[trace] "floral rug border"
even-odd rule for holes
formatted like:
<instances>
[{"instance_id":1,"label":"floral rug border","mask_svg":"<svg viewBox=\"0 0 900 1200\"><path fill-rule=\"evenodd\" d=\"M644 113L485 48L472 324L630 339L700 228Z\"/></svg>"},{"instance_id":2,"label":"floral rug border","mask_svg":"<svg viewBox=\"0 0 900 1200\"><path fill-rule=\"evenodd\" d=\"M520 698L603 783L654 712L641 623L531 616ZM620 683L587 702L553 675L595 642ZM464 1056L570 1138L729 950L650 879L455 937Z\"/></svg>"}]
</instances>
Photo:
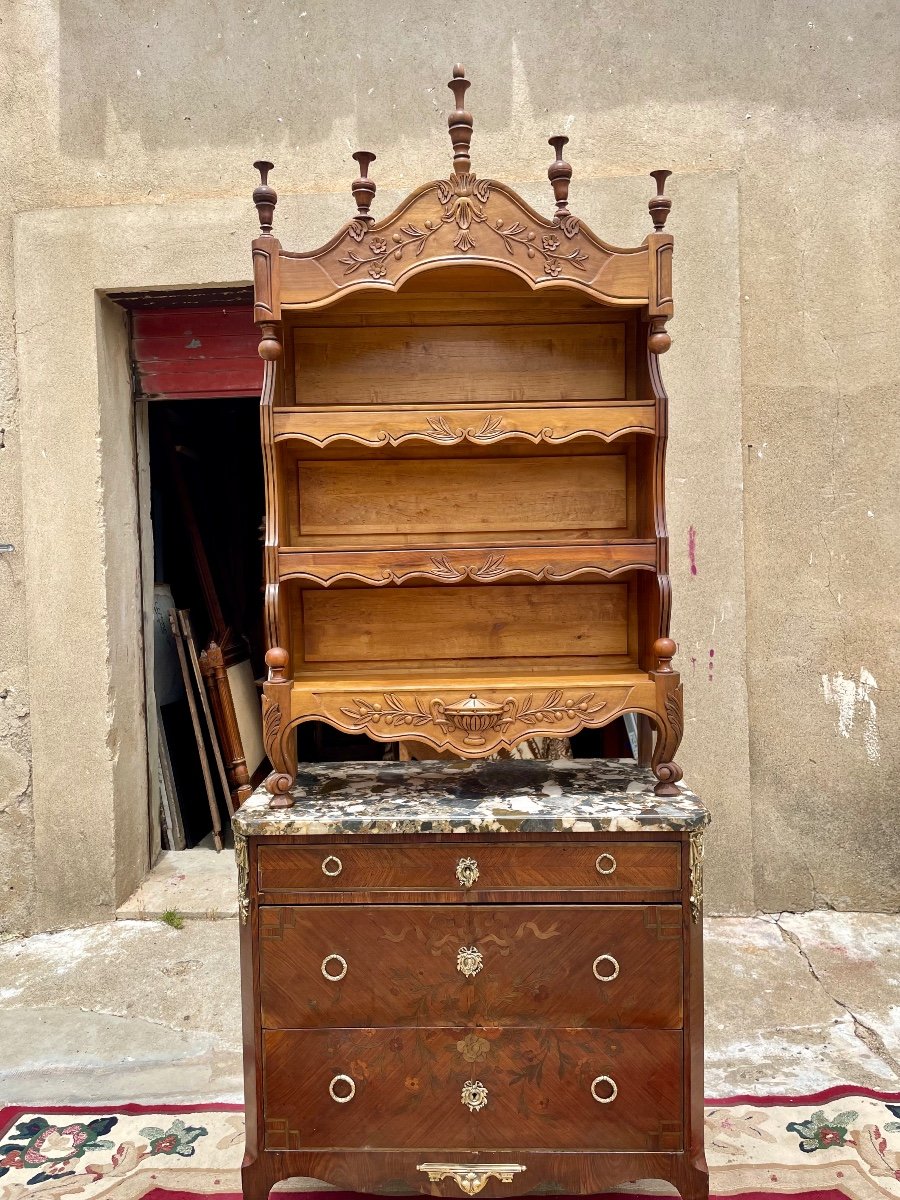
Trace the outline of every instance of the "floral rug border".
<instances>
[{"instance_id":1,"label":"floral rug border","mask_svg":"<svg viewBox=\"0 0 900 1200\"><path fill-rule=\"evenodd\" d=\"M99 1105L6 1105L0 1109L0 1200L57 1200L81 1194L85 1200L194 1200L209 1195L238 1200L243 1149L243 1106L235 1103L181 1104L126 1103ZM734 1096L706 1101L706 1146L713 1196L757 1200L775 1194L801 1195L810 1200L900 1200L900 1092L887 1092L861 1086L841 1085L802 1095ZM356 1194L323 1189L321 1183L310 1179L278 1193L334 1200L362 1200ZM660 1184L646 1180L623 1189L646 1196L661 1196ZM53 1120L64 1113L69 1122Z\"/></svg>"}]
</instances>

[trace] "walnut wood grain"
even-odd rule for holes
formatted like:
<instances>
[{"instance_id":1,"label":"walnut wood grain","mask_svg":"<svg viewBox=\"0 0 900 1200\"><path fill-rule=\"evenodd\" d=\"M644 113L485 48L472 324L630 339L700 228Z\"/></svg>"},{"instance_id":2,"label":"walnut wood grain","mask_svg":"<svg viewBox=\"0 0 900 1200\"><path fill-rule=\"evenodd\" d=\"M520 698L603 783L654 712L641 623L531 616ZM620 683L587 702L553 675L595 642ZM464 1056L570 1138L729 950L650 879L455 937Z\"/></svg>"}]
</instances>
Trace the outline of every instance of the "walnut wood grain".
<instances>
[{"instance_id":1,"label":"walnut wood grain","mask_svg":"<svg viewBox=\"0 0 900 1200\"><path fill-rule=\"evenodd\" d=\"M628 512L628 457L624 452L582 456L532 456L519 458L378 460L367 464L362 478L358 461L302 460L298 468L299 536L359 534L404 535L488 530L513 534L521 530L558 530L562 535L590 528L634 535Z\"/></svg>"},{"instance_id":2,"label":"walnut wood grain","mask_svg":"<svg viewBox=\"0 0 900 1200\"><path fill-rule=\"evenodd\" d=\"M329 592L312 588L302 594L302 617L294 635L307 665L392 663L393 667L439 659L454 661L535 658L541 655L601 658L629 655L628 585L620 581L571 585L502 585L487 589L475 586L431 587L373 592L370 588L345 588ZM440 630L440 648L435 645L435 631Z\"/></svg>"},{"instance_id":3,"label":"walnut wood grain","mask_svg":"<svg viewBox=\"0 0 900 1200\"><path fill-rule=\"evenodd\" d=\"M455 404L472 401L488 405L505 402L552 405L562 401L619 399L625 396L625 324L570 324L543 325L454 325L411 328L387 326L335 329L294 326L295 397L297 405L419 405L426 396L432 404Z\"/></svg>"},{"instance_id":4,"label":"walnut wood grain","mask_svg":"<svg viewBox=\"0 0 900 1200\"><path fill-rule=\"evenodd\" d=\"M679 906L514 905L496 906L396 905L322 909L308 906L264 907L260 914L260 1013L265 1028L338 1028L401 1025L568 1026L613 1029L636 1027L677 1028L682 1024L681 913ZM459 956L466 948L477 952L474 974L465 974Z\"/></svg>"},{"instance_id":5,"label":"walnut wood grain","mask_svg":"<svg viewBox=\"0 0 900 1200\"><path fill-rule=\"evenodd\" d=\"M654 405L594 404L589 406L558 403L551 406L484 405L474 401L470 407L412 407L322 408L300 407L276 409L273 424L275 442L294 440L320 448L346 441L375 450L392 448L412 442L447 448L465 443L481 448L515 439L538 445L560 445L585 437L610 442L629 433L654 433L657 413Z\"/></svg>"},{"instance_id":6,"label":"walnut wood grain","mask_svg":"<svg viewBox=\"0 0 900 1200\"><path fill-rule=\"evenodd\" d=\"M461 757L480 758L533 736L569 736L582 728L605 726L625 711L644 712L661 726L656 683L647 674L632 668L614 667L605 672L585 667L583 659L533 660L530 673L522 671L522 660L511 660L507 671L475 665L448 669L440 675L433 671L420 685L410 681L416 677L379 667L380 687L373 686L372 674L312 673L295 681L282 710L287 713L280 735L302 721L320 718L350 734L362 732L378 741L391 741L406 734L439 750L450 749ZM447 716L447 708L458 705L473 695L488 708L477 729L467 729L464 716Z\"/></svg>"},{"instance_id":7,"label":"walnut wood grain","mask_svg":"<svg viewBox=\"0 0 900 1200\"><path fill-rule=\"evenodd\" d=\"M506 185L480 176L464 69L453 68L447 175L417 189L388 217L373 219L372 151L355 152L354 214L324 246L302 254L284 250L273 233L277 197L264 160L254 197L261 229L253 244L255 311L265 372L260 414L265 478L266 658L263 711L273 805L290 805L298 724L313 719L384 742L407 738L462 757L481 758L536 735L566 736L632 711L653 724L656 737L640 739L664 795L678 789L676 753L684 723L680 677L673 669L664 474L669 408L657 357L669 348L673 301L668 170L656 170L648 206L653 230L638 247L616 248L590 232L568 205L573 168L563 157L566 136L553 135L545 217ZM241 925L248 1144L243 1169L244 1200L264 1200L275 1181L304 1174L351 1192L460 1196L452 1176L434 1182L418 1169L424 1162L516 1162L526 1170L487 1181L480 1195L597 1194L638 1178L668 1179L686 1200L706 1200L709 1181L703 1152L701 886L696 841L673 834L411 836L394 838L251 838L239 848L247 919ZM619 1093L609 1105L590 1098L590 1083L602 1074L614 1078ZM487 1106L473 1113L460 1100L466 1080L487 1087ZM351 1076L356 1095L346 1104L331 1100L327 1087L338 1073ZM463 946L481 954L481 970L464 977L455 959ZM455 876L460 857L475 859L479 877L463 888ZM340 981L323 977L321 961L333 952L347 965ZM613 855L615 870L597 872L600 853ZM321 872L328 856L341 862L337 873Z\"/></svg>"},{"instance_id":8,"label":"walnut wood grain","mask_svg":"<svg viewBox=\"0 0 900 1200\"><path fill-rule=\"evenodd\" d=\"M661 1098L672 1110L639 1128L621 1109L617 1125L591 1123L583 1147L541 1149L540 1129L552 1129L552 1111L559 1102L570 1115L576 1108L567 1084L543 1086L548 1063L558 1051L552 1044L539 1080L506 1083L524 1069L506 1056L504 1039L508 1036L532 1070L547 1047L524 1042L521 1028L502 1028L494 1021L442 1027L436 1052L443 1059L432 1070L427 1052L435 1043L414 1029L382 1029L353 1043L352 1031L320 1030L318 1046L331 1039L330 1073L322 1071L319 1050L310 1054L308 1041L295 1053L296 1039L310 1036L293 1030L277 1035L285 1089L276 1094L282 1110L271 1107L272 1072L263 1073L263 1042L272 1040L261 1025L254 956L278 952L278 938L262 947L259 920L269 920L257 887L258 859L281 843L281 839L249 839L250 918L241 929L247 1083L247 1151L242 1172L245 1200L262 1200L277 1180L305 1174L347 1190L396 1193L421 1191L449 1197L460 1193L452 1181L429 1185L416 1169L423 1161L510 1161L509 1148L527 1171L507 1185L489 1180L482 1193L489 1196L516 1196L532 1190L592 1195L635 1178L663 1179L673 1183L685 1200L705 1200L709 1188L702 1141L702 987L701 926L691 917L690 896L697 890L689 871L690 845L688 835L658 833L636 842L634 834L614 834L588 840L609 847L621 862L627 847L638 845L673 848L681 859L679 905L674 909L656 904L646 909L660 917L661 945L682 948L686 1036L668 1031L588 1029L575 1033L591 1038L591 1056L609 1054L610 1076L627 1063L640 1091L644 1079L653 1091L636 1101L643 1115ZM482 1125L495 1145L443 1137L444 1121L436 1132L419 1104L398 1123L401 1130L416 1129L422 1138L410 1149L376 1147L389 1140L379 1118L355 1120L349 1138L340 1127L330 1145L304 1150L304 1134L315 1124L317 1141L321 1137L323 1104L310 1081L309 1065L324 1088L350 1054L355 1065L348 1073L369 1071L359 1096L370 1095L371 1066L386 1038L398 1060L389 1097L405 1106L413 1096L441 1098L454 1061L459 1060L467 1067L459 1081L478 1080L490 1089L488 1106L470 1120L490 1114L494 1124ZM291 840L318 854L326 848L346 857L351 850L365 851L382 840L356 836L329 842L321 838ZM427 844L440 848L450 842L468 853L480 840L469 836L434 835ZM539 837L522 843L497 834L489 838L512 858L528 845L541 846ZM630 1040L637 1039L654 1061L646 1070L628 1054ZM516 1086L534 1113L525 1125L517 1103L511 1108ZM610 1149L603 1133L615 1135L617 1145L633 1140L653 1149ZM679 1041L674 1051L646 1040L650 1031ZM571 905L553 908L542 905L536 911L544 921L548 914L572 914ZM417 846L422 835L408 835L398 845ZM558 844L578 844L584 835L570 834ZM551 1107L550 1122L539 1119L545 1103ZM470 1035L490 1043L487 1051L476 1041L465 1042ZM324 1118L339 1107L328 1098ZM366 1147L359 1145L359 1130L367 1130ZM375 1142L368 1141L368 1129L377 1129ZM489 916L498 910L474 906ZM369 970L378 958L369 951ZM287 1148L264 1150L266 1135L270 1146ZM353 1110L357 1098L341 1109ZM630 1083L625 1097L635 1095Z\"/></svg>"},{"instance_id":9,"label":"walnut wood grain","mask_svg":"<svg viewBox=\"0 0 900 1200\"><path fill-rule=\"evenodd\" d=\"M657 734L650 755L663 794L675 787L681 772L675 759L684 724L681 687L668 649L671 604L664 476L668 405L657 362L671 341L665 325L673 313L672 237L664 231L671 205L665 169L653 171L656 190L648 203L654 230L639 247L615 248L592 234L568 208L570 165L562 157L564 135L554 135L549 178L556 212L543 218L502 182L481 178L471 164L472 115L458 106L469 82L458 72L452 81L457 107L450 116L454 166L448 177L424 184L383 221L372 220L371 150L357 151L356 214L325 246L302 254L283 250L273 232L277 196L268 179L273 165L260 159L255 201L261 234L253 243L255 310L266 366L261 417L266 485L266 634L285 666L264 688L271 793L283 798L296 753L295 724L315 719L383 741L413 739L434 749L480 758L546 732L565 737L630 711L651 717ZM587 589L590 575L621 576L626 569L637 578L629 582L624 639L622 615L551 592L560 583ZM502 693L453 695L458 678L452 665L490 659L507 672ZM454 551L487 534L495 541L482 559L403 557L430 539ZM381 589L381 597L308 598L296 583ZM625 691L598 686L606 668L639 666L644 675ZM592 658L598 671L581 696L565 693L571 667L586 668ZM588 561L586 541L618 543L606 562ZM354 693L350 680L370 667L382 671L375 687ZM455 608L422 584L449 584L459 592ZM471 701L481 715L447 722L446 715ZM542 696L516 690L517 676L530 673L522 688L550 682ZM493 625L485 621L485 588L499 609ZM635 557L625 544L651 540L655 550ZM335 557L344 549L372 551L346 565ZM553 555L534 549L541 532L557 547ZM412 611L403 583L416 585L418 613ZM532 590L512 602L505 581ZM432 673L426 671L435 644L445 651ZM328 630L341 626L343 647ZM309 557L281 560L285 550Z\"/></svg>"},{"instance_id":10,"label":"walnut wood grain","mask_svg":"<svg viewBox=\"0 0 900 1200\"><path fill-rule=\"evenodd\" d=\"M463 1150L529 1149L643 1151L678 1148L681 1111L680 1030L591 1030L475 1027L263 1031L264 1072L266 1077L266 1148L274 1150L319 1149L358 1145L361 1128L370 1149L399 1149L434 1145ZM460 1099L466 1081L482 1082L488 1092L487 1104L478 1111L470 1111ZM614 1080L618 1093L612 1103L598 1103L591 1095L591 1083L602 1075ZM329 1083L344 1074L355 1084L355 1095L348 1103L337 1103L329 1096Z\"/></svg>"},{"instance_id":11,"label":"walnut wood grain","mask_svg":"<svg viewBox=\"0 0 900 1200\"><path fill-rule=\"evenodd\" d=\"M562 582L573 579L612 578L635 570L657 571L657 541L643 540L609 542L593 540L559 545L550 540L531 545L483 546L483 542L497 540L486 534L479 549L477 539L469 535L465 540L474 544L462 548L442 546L408 549L348 548L324 550L290 547L279 551L279 573L281 580L317 583L325 587L344 581L380 587L417 581L445 584L472 583L488 584L516 579L537 582Z\"/></svg>"},{"instance_id":12,"label":"walnut wood grain","mask_svg":"<svg viewBox=\"0 0 900 1200\"><path fill-rule=\"evenodd\" d=\"M678 889L681 879L679 846L666 842L620 842L585 837L572 841L517 842L506 837L491 841L467 841L463 847L452 843L394 843L382 841L361 845L351 842L305 846L262 845L259 849L258 879L260 892L295 890L302 893L418 889L451 889L460 897L476 897L481 890L590 889L599 895L606 891L629 889L643 892ZM462 886L455 875L461 858L475 859L479 876L470 887ZM331 857L339 859L340 867L336 874L328 875Z\"/></svg>"},{"instance_id":13,"label":"walnut wood grain","mask_svg":"<svg viewBox=\"0 0 900 1200\"><path fill-rule=\"evenodd\" d=\"M682 1152L610 1153L592 1151L542 1153L518 1149L514 1159L527 1169L508 1185L490 1178L478 1195L497 1199L530 1193L537 1195L601 1195L639 1178L670 1182L684 1200L708 1200L709 1174ZM457 1200L464 1195L452 1180L429 1184L418 1168L424 1157L419 1151L373 1152L345 1149L339 1151L271 1152L245 1162L241 1172L246 1200L265 1200L274 1182L298 1176L331 1180L339 1190L389 1195L422 1193ZM482 1164L509 1161L509 1154L450 1150L438 1147L427 1152L432 1160Z\"/></svg>"},{"instance_id":14,"label":"walnut wood grain","mask_svg":"<svg viewBox=\"0 0 900 1200\"><path fill-rule=\"evenodd\" d=\"M448 179L422 185L386 219L367 226L353 220L320 250L305 254L280 251L281 306L318 307L331 303L338 294L367 289L394 290L412 276L450 262L494 267L512 273L535 289L558 287L561 281L609 305L646 306L650 300L650 270L648 245L624 249L605 243L574 217L560 228L526 204L511 188L501 182L451 174ZM459 223L466 208L477 215L465 230ZM663 243L671 240L669 235L660 234Z\"/></svg>"}]
</instances>

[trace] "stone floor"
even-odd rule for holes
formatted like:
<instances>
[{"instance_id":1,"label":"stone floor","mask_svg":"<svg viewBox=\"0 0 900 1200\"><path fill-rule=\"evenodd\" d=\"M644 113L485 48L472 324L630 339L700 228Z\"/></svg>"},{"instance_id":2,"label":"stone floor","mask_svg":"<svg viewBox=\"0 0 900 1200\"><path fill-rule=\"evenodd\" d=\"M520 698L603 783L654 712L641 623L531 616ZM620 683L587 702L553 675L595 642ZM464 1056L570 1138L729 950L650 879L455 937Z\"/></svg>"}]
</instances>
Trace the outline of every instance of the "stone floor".
<instances>
[{"instance_id":1,"label":"stone floor","mask_svg":"<svg viewBox=\"0 0 900 1200\"><path fill-rule=\"evenodd\" d=\"M213 888L201 913L177 930L157 919L122 919L107 924L6 942L0 946L0 1102L52 1103L240 1101L242 1093L239 1028L238 930L236 918L216 913ZM900 916L822 912L748 918L712 918L706 920L706 1095L719 1098L742 1093L802 1093L840 1083L864 1084L887 1091L900 1088ZM160 878L161 895L144 895L145 918L155 907L175 908ZM230 855L222 855L209 868L225 872Z\"/></svg>"},{"instance_id":2,"label":"stone floor","mask_svg":"<svg viewBox=\"0 0 900 1200\"><path fill-rule=\"evenodd\" d=\"M212 919L237 916L237 871L233 850L217 853L208 838L197 847L186 851L161 851L152 870L137 890L118 910L119 919L158 919L168 910L175 910L183 916ZM227 835L230 844L231 833L229 828Z\"/></svg>"}]
</instances>

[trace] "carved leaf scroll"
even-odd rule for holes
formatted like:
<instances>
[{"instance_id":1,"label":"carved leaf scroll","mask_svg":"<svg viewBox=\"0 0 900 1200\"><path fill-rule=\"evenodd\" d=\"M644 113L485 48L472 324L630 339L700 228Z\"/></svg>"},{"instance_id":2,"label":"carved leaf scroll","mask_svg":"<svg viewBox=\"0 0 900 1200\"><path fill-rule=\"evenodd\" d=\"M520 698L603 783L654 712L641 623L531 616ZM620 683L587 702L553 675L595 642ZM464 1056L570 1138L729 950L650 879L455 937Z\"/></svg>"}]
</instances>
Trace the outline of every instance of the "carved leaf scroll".
<instances>
[{"instance_id":1,"label":"carved leaf scroll","mask_svg":"<svg viewBox=\"0 0 900 1200\"><path fill-rule=\"evenodd\" d=\"M504 734L515 726L517 735L552 724L591 722L607 705L605 700L594 704L595 692L569 696L560 690L553 690L536 704L532 694L520 699L509 697L501 704L480 704L477 713L479 728L483 732L494 730ZM461 700L451 703L436 696L426 706L418 696L406 704L394 693L383 693L383 703L354 697L351 706L342 706L339 711L352 721L356 729L382 726L387 728L418 727L433 724L447 733L456 728L470 728L472 721L471 713L460 713L466 703ZM468 701L479 705L478 696L472 692Z\"/></svg>"},{"instance_id":2,"label":"carved leaf scroll","mask_svg":"<svg viewBox=\"0 0 900 1200\"><path fill-rule=\"evenodd\" d=\"M404 224L387 239L371 230L365 222L353 221L348 230L349 236L361 246L359 252L350 249L339 261L346 277L364 269L373 280L386 278L389 257L401 262L409 249L414 257L420 257L428 241L444 226L455 225L454 247L464 254L477 248L478 241L473 230L480 226L501 242L510 256L515 257L523 251L528 258L542 257L544 274L558 279L565 264L584 272L590 257L577 246L565 253L558 238L552 231L541 235L521 220L506 221L498 216L492 222L484 209L491 197L491 184L470 172L461 174L452 173L449 180L438 180L436 186L438 198L443 210L440 223L427 218L421 227L412 223ZM580 228L576 218L567 216L554 218L554 227L570 239L577 235Z\"/></svg>"},{"instance_id":3,"label":"carved leaf scroll","mask_svg":"<svg viewBox=\"0 0 900 1200\"><path fill-rule=\"evenodd\" d=\"M384 706L377 702L370 702L364 699L354 699L352 703L353 707L341 707L340 712L348 717L360 728L383 725L390 728L409 726L421 726L431 723L433 719L431 713L425 709L420 699L416 696L413 708L407 708L394 694L384 693Z\"/></svg>"}]
</instances>

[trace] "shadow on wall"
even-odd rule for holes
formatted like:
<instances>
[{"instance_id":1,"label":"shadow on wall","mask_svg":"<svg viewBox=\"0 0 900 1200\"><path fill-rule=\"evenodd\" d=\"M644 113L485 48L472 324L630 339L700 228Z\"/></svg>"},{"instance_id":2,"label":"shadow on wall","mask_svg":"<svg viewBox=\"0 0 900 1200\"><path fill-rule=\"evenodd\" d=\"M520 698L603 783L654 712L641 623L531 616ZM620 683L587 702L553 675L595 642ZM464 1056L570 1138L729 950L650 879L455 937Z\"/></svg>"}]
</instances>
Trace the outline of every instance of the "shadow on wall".
<instances>
[{"instance_id":1,"label":"shadow on wall","mask_svg":"<svg viewBox=\"0 0 900 1200\"><path fill-rule=\"evenodd\" d=\"M484 131L509 128L514 87L529 88L534 106L552 113L608 111L628 104L757 101L769 108L826 110L837 117L859 118L859 100L850 88L822 88L826 61L839 58L842 77L865 79L867 111L893 110L888 4L861 19L857 0L818 5L813 22L808 8L749 0L737 21L730 5L652 7L639 0L560 6L557 0L537 0L525 6L511 0L486 8L483 0L457 0L451 5L392 0L298 0L198 4L191 0L60 0L60 139L69 155L103 158L108 119L137 134L146 149L233 144L236 132L264 128L263 141L272 146L270 123L280 126L285 141L298 145L327 138L332 123L350 112L359 144L394 144L398 129L432 128L434 112L447 113L450 99L441 82L455 59L461 59L478 88L477 126Z\"/></svg>"}]
</instances>

